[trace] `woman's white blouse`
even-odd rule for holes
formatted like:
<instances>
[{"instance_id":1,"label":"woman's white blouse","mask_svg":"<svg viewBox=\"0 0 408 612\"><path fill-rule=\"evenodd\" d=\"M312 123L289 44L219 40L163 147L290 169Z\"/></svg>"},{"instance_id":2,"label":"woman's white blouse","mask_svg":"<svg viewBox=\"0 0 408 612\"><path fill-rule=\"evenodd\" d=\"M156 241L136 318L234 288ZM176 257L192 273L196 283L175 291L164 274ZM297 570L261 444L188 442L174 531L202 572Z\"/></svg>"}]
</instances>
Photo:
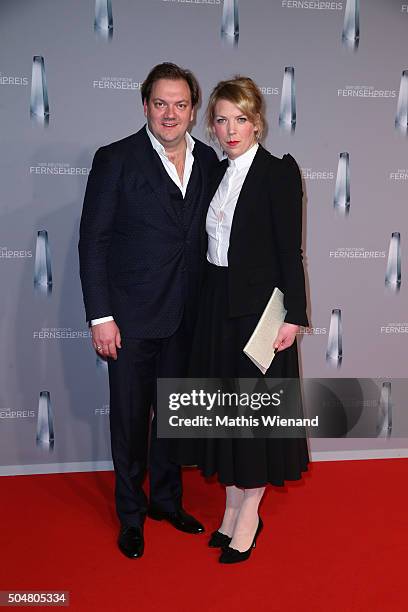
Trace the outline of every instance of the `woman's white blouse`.
<instances>
[{"instance_id":1,"label":"woman's white blouse","mask_svg":"<svg viewBox=\"0 0 408 612\"><path fill-rule=\"evenodd\" d=\"M208 241L207 260L214 265L228 267L228 253L231 229L234 214L239 195L249 169L253 161L259 145L256 144L247 151L234 160L229 160L229 165L211 202L208 211L206 219L206 229L208 236Z\"/></svg>"}]
</instances>

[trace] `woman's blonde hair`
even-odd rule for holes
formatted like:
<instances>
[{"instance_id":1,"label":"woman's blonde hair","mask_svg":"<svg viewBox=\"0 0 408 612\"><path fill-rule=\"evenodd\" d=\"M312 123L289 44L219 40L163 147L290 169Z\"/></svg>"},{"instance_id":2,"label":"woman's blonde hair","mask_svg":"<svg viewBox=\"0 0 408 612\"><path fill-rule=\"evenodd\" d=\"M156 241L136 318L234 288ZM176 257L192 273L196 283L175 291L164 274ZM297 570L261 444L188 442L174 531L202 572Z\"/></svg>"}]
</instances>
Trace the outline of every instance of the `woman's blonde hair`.
<instances>
[{"instance_id":1,"label":"woman's blonde hair","mask_svg":"<svg viewBox=\"0 0 408 612\"><path fill-rule=\"evenodd\" d=\"M229 80L221 81L216 85L210 95L206 112L206 126L210 138L214 138L213 129L212 130L215 117L215 107L218 101L222 100L226 100L237 106L240 110L257 128L256 136L259 141L264 134L266 127L266 121L263 97L258 87L251 78L238 75Z\"/></svg>"}]
</instances>

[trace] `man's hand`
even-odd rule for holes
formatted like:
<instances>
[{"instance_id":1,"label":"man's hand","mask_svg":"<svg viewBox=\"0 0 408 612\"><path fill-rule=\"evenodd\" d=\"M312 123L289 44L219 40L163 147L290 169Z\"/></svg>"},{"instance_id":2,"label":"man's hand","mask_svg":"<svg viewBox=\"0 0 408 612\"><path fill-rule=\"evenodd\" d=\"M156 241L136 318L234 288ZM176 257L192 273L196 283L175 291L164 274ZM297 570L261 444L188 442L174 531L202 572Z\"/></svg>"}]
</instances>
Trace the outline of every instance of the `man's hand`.
<instances>
[{"instance_id":1,"label":"man's hand","mask_svg":"<svg viewBox=\"0 0 408 612\"><path fill-rule=\"evenodd\" d=\"M121 348L121 335L118 327L114 321L108 321L108 322L97 324L91 327L92 341L95 349L102 357L110 357L116 360L117 358L117 348Z\"/></svg>"},{"instance_id":2,"label":"man's hand","mask_svg":"<svg viewBox=\"0 0 408 612\"><path fill-rule=\"evenodd\" d=\"M280 328L277 336L274 343L274 347L277 353L291 346L295 342L296 335L299 330L299 326L294 324L288 323L283 323Z\"/></svg>"}]
</instances>

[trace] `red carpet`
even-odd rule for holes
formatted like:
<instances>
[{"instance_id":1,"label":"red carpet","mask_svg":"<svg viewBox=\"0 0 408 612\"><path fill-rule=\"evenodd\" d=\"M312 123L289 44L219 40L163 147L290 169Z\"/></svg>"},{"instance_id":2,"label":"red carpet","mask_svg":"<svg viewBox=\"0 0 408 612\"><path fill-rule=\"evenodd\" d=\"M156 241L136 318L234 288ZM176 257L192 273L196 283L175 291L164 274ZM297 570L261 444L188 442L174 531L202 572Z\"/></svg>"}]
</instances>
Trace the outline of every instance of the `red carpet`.
<instances>
[{"instance_id":1,"label":"red carpet","mask_svg":"<svg viewBox=\"0 0 408 612\"><path fill-rule=\"evenodd\" d=\"M217 561L218 553L206 546L207 536L192 536L175 531L170 525L147 520L145 527L146 549L142 560L128 560L116 549L117 526L113 503L113 473L99 473L5 477L1 478L1 549L0 590L70 590L70 610L121 611L133 610L222 611L261 610L291 612L407 611L408 607L406 564L408 556L407 517L408 460L388 460L315 463L301 483L290 484L284 489L270 487L261 511L265 526L249 562L234 566L219 565ZM222 512L224 493L218 484L205 482L194 469L185 472L185 507L205 524L208 532L216 528Z\"/></svg>"}]
</instances>

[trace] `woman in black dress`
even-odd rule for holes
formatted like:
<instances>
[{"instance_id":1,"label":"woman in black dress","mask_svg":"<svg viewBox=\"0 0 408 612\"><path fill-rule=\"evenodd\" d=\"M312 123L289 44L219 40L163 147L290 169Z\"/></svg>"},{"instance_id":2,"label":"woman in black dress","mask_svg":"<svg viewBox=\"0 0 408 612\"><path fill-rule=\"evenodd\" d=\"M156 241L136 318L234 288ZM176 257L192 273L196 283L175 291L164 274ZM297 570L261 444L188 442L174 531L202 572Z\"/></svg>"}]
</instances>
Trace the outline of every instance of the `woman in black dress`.
<instances>
[{"instance_id":1,"label":"woman in black dress","mask_svg":"<svg viewBox=\"0 0 408 612\"><path fill-rule=\"evenodd\" d=\"M250 78L237 77L219 83L211 94L207 110L207 126L227 156L219 165L213 176L212 200L206 218L208 241L206 276L192 355L191 375L203 377L259 377L259 371L243 351L276 285L282 290L287 314L274 343L277 353L266 375L278 378L299 377L296 336L300 325L307 326L306 304L301 244L302 234L302 189L299 168L290 154L280 159L271 155L259 144L265 125L262 94ZM209 546L223 548L219 562L234 563L248 558L263 525L257 511L267 484L282 485L286 479L297 480L307 468L308 460L307 444L305 438L217 439L203 439L198 446L197 464L205 477L217 474L219 481L226 486L226 507L222 522L218 530L212 534Z\"/></svg>"}]
</instances>

